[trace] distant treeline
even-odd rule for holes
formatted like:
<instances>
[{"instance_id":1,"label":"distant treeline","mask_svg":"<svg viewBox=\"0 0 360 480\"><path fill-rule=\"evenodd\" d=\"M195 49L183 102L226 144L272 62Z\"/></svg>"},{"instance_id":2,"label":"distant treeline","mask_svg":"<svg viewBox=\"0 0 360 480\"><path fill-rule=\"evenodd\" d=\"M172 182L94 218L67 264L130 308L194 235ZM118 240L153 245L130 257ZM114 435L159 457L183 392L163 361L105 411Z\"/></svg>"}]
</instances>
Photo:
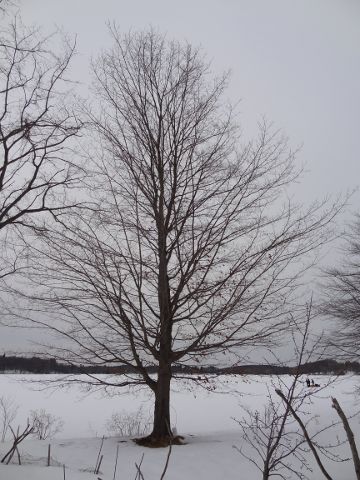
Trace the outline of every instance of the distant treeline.
<instances>
[{"instance_id":1,"label":"distant treeline","mask_svg":"<svg viewBox=\"0 0 360 480\"><path fill-rule=\"evenodd\" d=\"M34 357L11 356L4 354L0 357L0 373L12 371L16 372L27 373L50 374L50 373L73 374L90 373L88 374L113 373L125 373L126 368L119 366L116 367L103 365L99 366L90 366L70 364L59 362L55 359L51 358L44 358L33 356Z\"/></svg>"},{"instance_id":2,"label":"distant treeline","mask_svg":"<svg viewBox=\"0 0 360 480\"><path fill-rule=\"evenodd\" d=\"M3 354L0 358L0 373L9 372L31 373L44 374L58 373L63 374L79 374L83 373L92 374L111 374L134 373L134 369L127 366L110 366L106 365L92 366L69 364L59 362L55 359L49 358L13 356ZM297 367L262 364L264 365L253 365L246 365L223 368L218 368L214 366L180 365L176 365L172 367L173 373L194 374L202 374L206 373L217 374L260 375L273 375L294 374ZM300 368L300 373L307 374L332 374L341 375L349 372L360 373L360 364L356 362L341 362L331 359L325 359L318 361L304 364ZM154 373L158 370L156 366L149 366L147 369L149 373Z\"/></svg>"},{"instance_id":3,"label":"distant treeline","mask_svg":"<svg viewBox=\"0 0 360 480\"><path fill-rule=\"evenodd\" d=\"M329 374L342 375L348 373L360 373L360 364L357 362L345 361L347 362L339 362L333 359L325 359L317 361L306 363L298 367L278 365L246 365L226 368L222 369L221 373L226 374L237 374L268 375L296 374L297 369L299 373L308 375L312 374Z\"/></svg>"}]
</instances>

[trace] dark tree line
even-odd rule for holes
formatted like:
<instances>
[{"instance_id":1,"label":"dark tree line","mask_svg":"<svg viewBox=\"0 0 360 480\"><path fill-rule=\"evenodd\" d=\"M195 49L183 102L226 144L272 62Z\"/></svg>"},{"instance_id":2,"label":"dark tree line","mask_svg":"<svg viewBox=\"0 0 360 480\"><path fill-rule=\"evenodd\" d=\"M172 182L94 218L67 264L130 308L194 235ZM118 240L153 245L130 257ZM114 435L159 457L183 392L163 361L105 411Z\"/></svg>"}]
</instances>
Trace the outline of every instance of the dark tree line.
<instances>
[{"instance_id":1,"label":"dark tree line","mask_svg":"<svg viewBox=\"0 0 360 480\"><path fill-rule=\"evenodd\" d=\"M30 373L43 374L57 373L62 374L125 374L136 373L136 369L124 366L94 366L62 363L53 358L42 358L37 356L27 357L3 354L0 358L0 373L6 371L26 372ZM204 366L194 365L173 365L173 374L186 375L201 375L205 374L220 375L226 374L231 375L294 375L295 367L289 366L269 364L261 365L252 364L233 367L224 367L222 368L211 365ZM360 373L360 364L357 362L346 361L341 363L331 359L324 359L318 361L305 363L297 368L298 374L343 374L349 372ZM147 367L148 374L156 374L158 370L157 365Z\"/></svg>"}]
</instances>

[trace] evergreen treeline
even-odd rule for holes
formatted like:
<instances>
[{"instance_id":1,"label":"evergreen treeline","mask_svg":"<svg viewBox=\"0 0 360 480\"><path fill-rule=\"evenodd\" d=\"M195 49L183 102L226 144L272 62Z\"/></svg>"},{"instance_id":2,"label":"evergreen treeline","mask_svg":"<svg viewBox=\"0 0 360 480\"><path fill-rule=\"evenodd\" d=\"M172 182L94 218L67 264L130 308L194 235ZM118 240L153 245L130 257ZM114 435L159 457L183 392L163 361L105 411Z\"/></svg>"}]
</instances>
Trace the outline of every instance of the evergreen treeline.
<instances>
[{"instance_id":1,"label":"evergreen treeline","mask_svg":"<svg viewBox=\"0 0 360 480\"><path fill-rule=\"evenodd\" d=\"M287 374L295 374L297 370L300 374L329 374L342 375L349 372L356 373L360 373L360 363L348 361L342 363L332 359L324 359L318 361L306 363L299 367L272 365L246 365L227 368L222 370L222 373L262 375L270 375L274 374L278 375Z\"/></svg>"},{"instance_id":2,"label":"evergreen treeline","mask_svg":"<svg viewBox=\"0 0 360 480\"><path fill-rule=\"evenodd\" d=\"M96 374L113 374L130 373L135 372L130 367L122 366L90 366L66 364L59 362L52 358L26 357L3 354L0 358L0 373L7 372L35 373L40 374L60 373L63 374L79 374L83 373ZM239 374L243 375L248 374L254 375L291 374L295 373L295 367L272 365L247 365L225 368L217 368L213 366L203 366L175 365L173 368L173 373L195 374L207 373L218 374ZM360 373L360 364L356 362L341 362L331 359L322 360L305 364L300 367L300 373L307 374L335 374L340 375L349 372ZM156 367L148 367L149 373L156 373Z\"/></svg>"},{"instance_id":3,"label":"evergreen treeline","mask_svg":"<svg viewBox=\"0 0 360 480\"><path fill-rule=\"evenodd\" d=\"M9 356L4 354L0 358L0 373L7 371L12 371L24 373L36 373L40 374L59 373L65 374L76 373L112 373L111 367L103 366L98 367L67 364L59 362L52 358L42 358L34 356L33 357Z\"/></svg>"}]
</instances>

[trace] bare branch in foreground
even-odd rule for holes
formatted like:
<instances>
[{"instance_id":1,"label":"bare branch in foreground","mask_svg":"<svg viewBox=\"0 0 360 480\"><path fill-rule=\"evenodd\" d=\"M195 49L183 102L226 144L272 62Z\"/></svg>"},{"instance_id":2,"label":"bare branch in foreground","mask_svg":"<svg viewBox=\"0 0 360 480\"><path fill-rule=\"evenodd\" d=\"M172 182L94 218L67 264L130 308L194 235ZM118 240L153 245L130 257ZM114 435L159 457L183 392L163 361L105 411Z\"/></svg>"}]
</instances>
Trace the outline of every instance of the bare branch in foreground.
<instances>
[{"instance_id":1,"label":"bare branch in foreground","mask_svg":"<svg viewBox=\"0 0 360 480\"><path fill-rule=\"evenodd\" d=\"M349 445L351 449L352 457L356 475L356 478L359 480L360 478L360 461L354 435L347 418L338 402L336 398L332 398L332 406L336 411L340 418L343 424L344 429L346 433Z\"/></svg>"},{"instance_id":2,"label":"bare branch in foreground","mask_svg":"<svg viewBox=\"0 0 360 480\"><path fill-rule=\"evenodd\" d=\"M306 427L301 419L297 414L288 400L282 392L278 389L275 389L276 393L284 402L288 406L290 411L292 415L298 423L303 433L304 437L307 442L319 467L324 476L329 480L332 480L332 477L328 473L324 466L308 433Z\"/></svg>"}]
</instances>

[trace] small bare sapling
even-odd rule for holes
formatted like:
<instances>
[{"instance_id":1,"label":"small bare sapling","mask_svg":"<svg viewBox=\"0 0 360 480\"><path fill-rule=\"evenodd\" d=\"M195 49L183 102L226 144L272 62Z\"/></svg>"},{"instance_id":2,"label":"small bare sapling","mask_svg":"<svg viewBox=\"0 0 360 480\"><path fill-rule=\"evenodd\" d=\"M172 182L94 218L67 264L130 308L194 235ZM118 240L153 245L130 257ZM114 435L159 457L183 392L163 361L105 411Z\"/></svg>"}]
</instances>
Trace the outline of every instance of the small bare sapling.
<instances>
[{"instance_id":1,"label":"small bare sapling","mask_svg":"<svg viewBox=\"0 0 360 480\"><path fill-rule=\"evenodd\" d=\"M62 419L51 414L45 411L45 409L40 409L38 410L32 410L30 413L30 424L32 425L33 429L32 433L37 439L42 440L53 437L61 431L62 431L64 423Z\"/></svg>"},{"instance_id":2,"label":"small bare sapling","mask_svg":"<svg viewBox=\"0 0 360 480\"><path fill-rule=\"evenodd\" d=\"M120 412L114 412L111 416L107 421L105 426L107 430L110 434L122 436L139 436L147 434L151 429L151 424L150 419L145 417L144 413L141 407L137 411L133 412L122 411Z\"/></svg>"},{"instance_id":3,"label":"small bare sapling","mask_svg":"<svg viewBox=\"0 0 360 480\"><path fill-rule=\"evenodd\" d=\"M11 423L15 420L19 406L15 403L13 398L9 397L1 396L0 399L0 429L1 441L4 442Z\"/></svg>"}]
</instances>

